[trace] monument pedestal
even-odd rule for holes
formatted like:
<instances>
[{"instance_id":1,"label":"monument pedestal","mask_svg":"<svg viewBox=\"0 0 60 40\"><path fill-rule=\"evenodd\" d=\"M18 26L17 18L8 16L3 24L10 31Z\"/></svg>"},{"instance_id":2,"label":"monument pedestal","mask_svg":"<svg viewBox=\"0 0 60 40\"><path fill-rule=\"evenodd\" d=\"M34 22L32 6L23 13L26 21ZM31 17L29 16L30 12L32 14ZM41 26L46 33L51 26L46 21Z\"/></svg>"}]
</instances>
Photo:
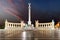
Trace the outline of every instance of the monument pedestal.
<instances>
[{"instance_id":1,"label":"monument pedestal","mask_svg":"<svg viewBox=\"0 0 60 40\"><path fill-rule=\"evenodd\" d=\"M26 25L24 29L25 30L34 30L34 26L32 25Z\"/></svg>"}]
</instances>

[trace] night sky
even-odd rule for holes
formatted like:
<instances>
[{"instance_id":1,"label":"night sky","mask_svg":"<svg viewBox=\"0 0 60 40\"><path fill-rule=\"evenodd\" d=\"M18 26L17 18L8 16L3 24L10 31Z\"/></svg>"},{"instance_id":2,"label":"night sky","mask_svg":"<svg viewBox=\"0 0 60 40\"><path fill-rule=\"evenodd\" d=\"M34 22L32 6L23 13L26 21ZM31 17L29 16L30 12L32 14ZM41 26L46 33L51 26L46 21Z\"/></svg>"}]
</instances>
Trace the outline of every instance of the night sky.
<instances>
[{"instance_id":1,"label":"night sky","mask_svg":"<svg viewBox=\"0 0 60 40\"><path fill-rule=\"evenodd\" d=\"M0 25L3 25L6 19L9 21L14 22L21 22L19 21L24 20L26 23L28 19L28 3L31 2L31 6L32 10L31 8L32 13L31 11L32 17L32 22L34 23L35 20L39 20L41 22L50 22L53 18L55 22L56 22L60 21L60 0L0 0Z\"/></svg>"}]
</instances>

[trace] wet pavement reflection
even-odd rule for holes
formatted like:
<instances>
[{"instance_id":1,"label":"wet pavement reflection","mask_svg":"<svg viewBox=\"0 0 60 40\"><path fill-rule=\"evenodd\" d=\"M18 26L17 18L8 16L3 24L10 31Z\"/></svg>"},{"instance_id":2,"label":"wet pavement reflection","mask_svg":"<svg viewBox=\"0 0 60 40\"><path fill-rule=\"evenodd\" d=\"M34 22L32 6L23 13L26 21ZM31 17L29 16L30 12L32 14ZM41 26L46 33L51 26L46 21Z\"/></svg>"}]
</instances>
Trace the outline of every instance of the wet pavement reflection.
<instances>
[{"instance_id":1,"label":"wet pavement reflection","mask_svg":"<svg viewBox=\"0 0 60 40\"><path fill-rule=\"evenodd\" d=\"M0 40L60 40L60 30L6 30L2 29L2 31L0 28Z\"/></svg>"}]
</instances>

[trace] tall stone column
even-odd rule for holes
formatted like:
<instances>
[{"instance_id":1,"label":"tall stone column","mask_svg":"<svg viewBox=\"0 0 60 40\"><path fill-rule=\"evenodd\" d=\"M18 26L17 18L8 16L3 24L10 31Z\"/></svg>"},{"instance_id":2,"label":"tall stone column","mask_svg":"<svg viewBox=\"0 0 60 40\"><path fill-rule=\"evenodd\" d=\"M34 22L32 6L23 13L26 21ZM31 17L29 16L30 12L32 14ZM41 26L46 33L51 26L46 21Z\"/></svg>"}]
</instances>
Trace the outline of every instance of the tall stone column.
<instances>
[{"instance_id":1,"label":"tall stone column","mask_svg":"<svg viewBox=\"0 0 60 40\"><path fill-rule=\"evenodd\" d=\"M28 25L31 25L31 3L28 3L29 7L28 5Z\"/></svg>"}]
</instances>

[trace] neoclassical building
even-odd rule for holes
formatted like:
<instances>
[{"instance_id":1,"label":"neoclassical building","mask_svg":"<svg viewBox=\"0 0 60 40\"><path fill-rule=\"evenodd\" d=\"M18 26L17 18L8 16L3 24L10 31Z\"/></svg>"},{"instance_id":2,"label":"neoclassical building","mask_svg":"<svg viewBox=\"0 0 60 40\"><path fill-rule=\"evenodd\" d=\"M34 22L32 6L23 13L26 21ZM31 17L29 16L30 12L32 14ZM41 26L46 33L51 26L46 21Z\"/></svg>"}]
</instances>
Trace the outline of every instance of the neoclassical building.
<instances>
[{"instance_id":1,"label":"neoclassical building","mask_svg":"<svg viewBox=\"0 0 60 40\"><path fill-rule=\"evenodd\" d=\"M22 21L19 23L8 22L6 19L5 24L5 29L23 29L25 25L24 21Z\"/></svg>"},{"instance_id":2,"label":"neoclassical building","mask_svg":"<svg viewBox=\"0 0 60 40\"><path fill-rule=\"evenodd\" d=\"M51 21L53 22L43 23L39 23L38 19L36 22L35 20L35 27L40 30L45 30L50 29L54 29L54 20Z\"/></svg>"}]
</instances>

